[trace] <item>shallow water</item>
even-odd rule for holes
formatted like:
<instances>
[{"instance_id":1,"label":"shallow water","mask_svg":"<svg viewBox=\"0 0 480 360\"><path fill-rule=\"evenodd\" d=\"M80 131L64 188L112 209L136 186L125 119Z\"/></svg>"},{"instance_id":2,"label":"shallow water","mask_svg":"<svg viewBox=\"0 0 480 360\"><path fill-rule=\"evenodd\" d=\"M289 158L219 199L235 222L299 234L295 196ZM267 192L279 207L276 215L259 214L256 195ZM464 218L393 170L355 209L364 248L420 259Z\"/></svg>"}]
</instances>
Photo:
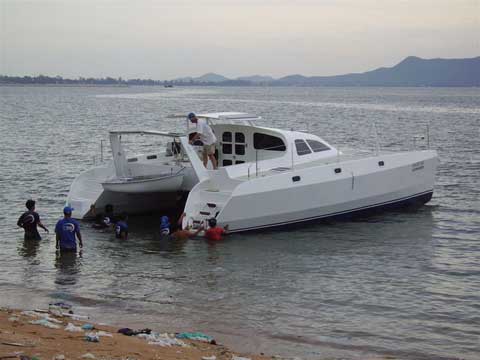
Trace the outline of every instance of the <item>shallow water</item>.
<instances>
[{"instance_id":1,"label":"shallow water","mask_svg":"<svg viewBox=\"0 0 480 360\"><path fill-rule=\"evenodd\" d=\"M478 359L480 355L480 189L480 89L378 88L110 88L0 87L0 152L3 156L0 177L0 305L32 308L59 299L72 303L79 312L91 314L97 320L132 327L150 327L160 330L202 330L241 350L316 359L320 357L347 358L388 355L408 359ZM128 241L116 240L112 234L93 230L88 223L81 224L86 245L81 257L56 259L53 235L46 235L39 244L25 243L16 223L27 198L34 198L44 223L53 231L72 179L99 159L99 143L113 129L144 129L183 130L184 120L164 118L171 113L187 113L191 111L243 111L262 115L269 126L302 129L315 133L340 148L374 149L372 123L376 122L382 149L411 149L414 135L424 134L429 123L431 147L437 149L441 158L433 201L416 211L391 212L353 221L311 225L298 229L233 235L214 245L200 240L181 242L160 241L157 234L159 220L156 216L130 218L131 235ZM155 148L141 138L131 147L143 152Z\"/></svg>"}]
</instances>

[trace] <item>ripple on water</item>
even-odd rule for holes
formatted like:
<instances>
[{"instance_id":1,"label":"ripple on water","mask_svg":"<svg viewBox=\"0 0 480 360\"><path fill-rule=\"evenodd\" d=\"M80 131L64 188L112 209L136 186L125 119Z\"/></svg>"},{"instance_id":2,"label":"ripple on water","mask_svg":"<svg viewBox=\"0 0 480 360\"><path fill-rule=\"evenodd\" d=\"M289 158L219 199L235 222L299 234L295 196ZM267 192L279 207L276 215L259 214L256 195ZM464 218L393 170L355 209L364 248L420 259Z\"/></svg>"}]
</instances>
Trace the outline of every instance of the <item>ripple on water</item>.
<instances>
[{"instance_id":1,"label":"ripple on water","mask_svg":"<svg viewBox=\"0 0 480 360\"><path fill-rule=\"evenodd\" d=\"M347 358L390 356L404 359L477 359L480 352L478 341L480 270L478 115L480 111L480 93L478 89L336 88L178 88L165 90L156 88L19 88L2 88L0 132L0 149L3 157L0 196L2 247L0 254L0 303L24 307L41 307L55 299L72 302L79 313L90 313L101 321L118 322L118 312L127 325L165 330L196 330L208 332L243 350L280 354L316 359L320 357ZM392 150L413 149L412 137L430 125L430 139L440 156L435 193L430 204L416 211L395 212L349 222L331 222L290 230L234 235L215 245L201 241L161 242L156 234L159 220L155 217L130 217L130 241L120 242L109 232L98 232L82 221L85 248L81 258L56 258L54 234L46 235L39 244L26 244L15 224L27 197L35 198L44 223L51 229L60 215L70 184L76 175L91 166L93 157L99 155L99 144L110 129L157 128L172 131L178 130L179 121L165 116L180 112L238 110L266 116L265 125L286 128L303 128L320 135L343 150L357 149L373 150L372 120L377 123L382 148ZM151 149L143 139L127 144L144 152ZM31 131L17 132L27 126Z\"/></svg>"}]
</instances>

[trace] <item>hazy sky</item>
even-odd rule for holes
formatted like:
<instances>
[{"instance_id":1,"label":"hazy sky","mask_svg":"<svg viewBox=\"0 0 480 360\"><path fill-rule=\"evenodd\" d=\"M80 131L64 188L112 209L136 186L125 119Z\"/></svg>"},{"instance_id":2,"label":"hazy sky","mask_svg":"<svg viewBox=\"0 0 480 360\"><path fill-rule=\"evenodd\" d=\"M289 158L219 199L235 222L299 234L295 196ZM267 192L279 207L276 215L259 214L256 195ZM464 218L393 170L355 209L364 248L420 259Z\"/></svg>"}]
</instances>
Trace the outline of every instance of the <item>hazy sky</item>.
<instances>
[{"instance_id":1,"label":"hazy sky","mask_svg":"<svg viewBox=\"0 0 480 360\"><path fill-rule=\"evenodd\" d=\"M44 0L0 0L0 74L15 75L60 75L64 77L76 77L81 76L168 79L190 75L197 76L207 72L215 72L230 77L258 74L270 75L277 77L297 73L308 75L329 75L363 71L382 66L393 66L409 54L429 58L440 57L451 58L480 56L480 0L262 0L133 0L129 1L83 0L48 1Z\"/></svg>"}]
</instances>

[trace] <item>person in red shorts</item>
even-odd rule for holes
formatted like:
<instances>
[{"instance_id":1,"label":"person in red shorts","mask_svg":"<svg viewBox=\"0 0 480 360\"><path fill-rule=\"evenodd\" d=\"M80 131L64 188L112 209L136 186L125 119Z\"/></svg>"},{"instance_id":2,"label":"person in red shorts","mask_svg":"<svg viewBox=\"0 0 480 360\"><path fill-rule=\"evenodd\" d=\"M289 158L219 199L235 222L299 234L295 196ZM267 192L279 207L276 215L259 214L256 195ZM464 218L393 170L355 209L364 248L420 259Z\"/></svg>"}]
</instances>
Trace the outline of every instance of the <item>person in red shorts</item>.
<instances>
[{"instance_id":1,"label":"person in red shorts","mask_svg":"<svg viewBox=\"0 0 480 360\"><path fill-rule=\"evenodd\" d=\"M228 229L228 225L227 225L223 228L217 226L217 222L215 218L212 218L208 220L209 227L205 232L205 238L209 240L217 241L222 240L222 236L226 234L227 234Z\"/></svg>"}]
</instances>

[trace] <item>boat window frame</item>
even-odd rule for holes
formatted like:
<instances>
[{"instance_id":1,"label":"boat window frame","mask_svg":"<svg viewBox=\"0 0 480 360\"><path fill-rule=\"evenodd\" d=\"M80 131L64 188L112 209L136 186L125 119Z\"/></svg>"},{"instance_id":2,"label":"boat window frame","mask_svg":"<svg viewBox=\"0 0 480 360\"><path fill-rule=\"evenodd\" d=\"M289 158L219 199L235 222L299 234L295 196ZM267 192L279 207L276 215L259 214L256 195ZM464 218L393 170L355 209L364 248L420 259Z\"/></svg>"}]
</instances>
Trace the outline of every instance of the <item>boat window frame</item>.
<instances>
[{"instance_id":1,"label":"boat window frame","mask_svg":"<svg viewBox=\"0 0 480 360\"><path fill-rule=\"evenodd\" d=\"M253 135L253 145L255 150L279 151L283 151L282 152L286 151L287 147L284 140L281 137L268 134L260 132L254 132ZM266 146L269 145L271 144L265 144L265 146L261 145L260 147L258 146L261 141L261 140L257 138L262 135L265 139L271 138L275 139L276 142L277 140L277 144L273 144L270 146ZM281 143L280 145L278 142L279 140Z\"/></svg>"},{"instance_id":2,"label":"boat window frame","mask_svg":"<svg viewBox=\"0 0 480 360\"><path fill-rule=\"evenodd\" d=\"M312 139L305 139L308 145L314 153L331 150L331 148L322 142L318 140ZM315 143L321 145L321 148L315 148L315 147L311 145L311 143Z\"/></svg>"},{"instance_id":3,"label":"boat window frame","mask_svg":"<svg viewBox=\"0 0 480 360\"><path fill-rule=\"evenodd\" d=\"M296 150L297 155L300 156L308 155L313 153L311 149L308 145L305 139L295 139L294 142ZM299 143L300 145L305 147L303 150L299 149Z\"/></svg>"}]
</instances>

